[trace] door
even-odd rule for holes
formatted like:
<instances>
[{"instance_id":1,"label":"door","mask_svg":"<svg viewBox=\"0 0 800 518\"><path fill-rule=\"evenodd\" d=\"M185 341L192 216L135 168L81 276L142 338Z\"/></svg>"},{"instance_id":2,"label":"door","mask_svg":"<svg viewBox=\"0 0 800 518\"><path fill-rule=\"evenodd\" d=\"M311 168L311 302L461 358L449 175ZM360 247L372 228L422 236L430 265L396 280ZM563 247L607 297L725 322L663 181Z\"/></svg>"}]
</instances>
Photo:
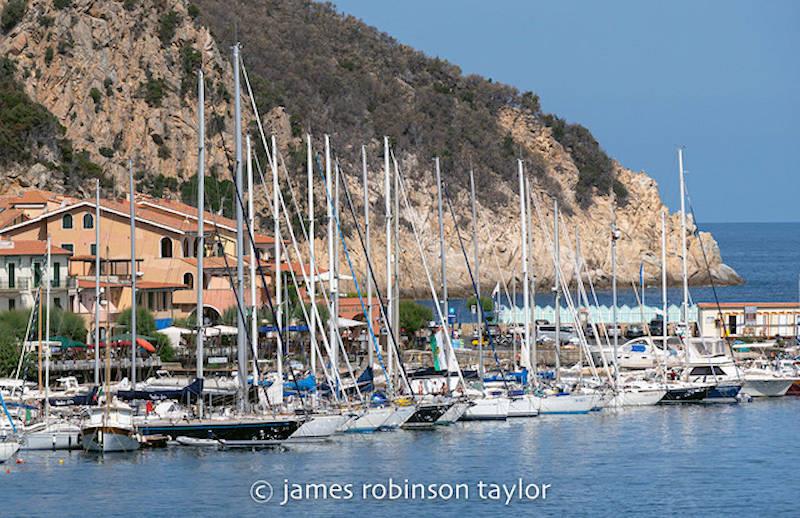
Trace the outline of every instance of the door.
<instances>
[{"instance_id":1,"label":"door","mask_svg":"<svg viewBox=\"0 0 800 518\"><path fill-rule=\"evenodd\" d=\"M737 333L737 319L736 315L729 315L728 320L728 331L730 335L736 335Z\"/></svg>"}]
</instances>

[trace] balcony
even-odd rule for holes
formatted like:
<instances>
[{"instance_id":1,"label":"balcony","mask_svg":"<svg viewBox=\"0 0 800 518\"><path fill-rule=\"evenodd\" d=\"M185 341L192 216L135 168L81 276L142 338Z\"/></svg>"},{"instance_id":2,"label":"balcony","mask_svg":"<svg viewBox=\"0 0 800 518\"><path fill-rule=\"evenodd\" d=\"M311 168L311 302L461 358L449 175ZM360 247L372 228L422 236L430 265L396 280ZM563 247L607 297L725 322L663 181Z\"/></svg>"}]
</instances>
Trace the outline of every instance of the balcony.
<instances>
[{"instance_id":1,"label":"balcony","mask_svg":"<svg viewBox=\"0 0 800 518\"><path fill-rule=\"evenodd\" d=\"M0 292L13 292L30 291L39 287L44 287L42 280L35 284L33 279L25 277L26 278L18 278L11 281L7 280L0 280ZM77 288L77 279L74 277L67 277L66 279L62 279L51 281L51 289L56 290L72 290Z\"/></svg>"}]
</instances>

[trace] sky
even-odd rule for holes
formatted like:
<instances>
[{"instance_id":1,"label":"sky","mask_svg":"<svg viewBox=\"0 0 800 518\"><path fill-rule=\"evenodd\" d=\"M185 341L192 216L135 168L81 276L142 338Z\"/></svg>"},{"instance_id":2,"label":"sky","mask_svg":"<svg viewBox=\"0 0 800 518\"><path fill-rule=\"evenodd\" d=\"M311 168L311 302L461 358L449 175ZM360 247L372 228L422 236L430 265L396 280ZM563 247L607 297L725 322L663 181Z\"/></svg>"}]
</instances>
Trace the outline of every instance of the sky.
<instances>
[{"instance_id":1,"label":"sky","mask_svg":"<svg viewBox=\"0 0 800 518\"><path fill-rule=\"evenodd\" d=\"M691 202L699 222L749 222L800 221L800 132L798 122L800 115L800 2L789 0L752 1L734 0L675 0L668 2L564 0L546 2L522 0L334 0L339 10L357 17L413 47L456 64L466 73L478 74L539 94L543 109L589 128L607 152L628 168L645 171L657 181L663 198L673 211L679 208L677 146L684 146L684 163Z\"/></svg>"}]
</instances>

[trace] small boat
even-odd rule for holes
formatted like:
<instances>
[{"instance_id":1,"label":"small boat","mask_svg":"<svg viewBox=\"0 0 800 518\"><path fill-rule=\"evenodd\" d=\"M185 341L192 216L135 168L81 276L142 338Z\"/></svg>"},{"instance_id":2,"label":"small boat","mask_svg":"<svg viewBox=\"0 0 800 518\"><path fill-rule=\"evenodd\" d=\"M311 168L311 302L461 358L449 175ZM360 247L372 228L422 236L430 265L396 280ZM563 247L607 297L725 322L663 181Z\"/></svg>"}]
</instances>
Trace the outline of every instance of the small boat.
<instances>
[{"instance_id":1,"label":"small boat","mask_svg":"<svg viewBox=\"0 0 800 518\"><path fill-rule=\"evenodd\" d=\"M140 443L134 426L132 409L123 403L115 401L107 405L90 408L87 422L81 430L81 438L83 449L88 452L106 453L117 452L130 452L139 449Z\"/></svg>"},{"instance_id":2,"label":"small boat","mask_svg":"<svg viewBox=\"0 0 800 518\"><path fill-rule=\"evenodd\" d=\"M411 417L400 427L404 429L432 429L436 426L436 422L445 414L454 403L452 400L439 397L433 398L423 398L423 401L419 403Z\"/></svg>"},{"instance_id":3,"label":"small boat","mask_svg":"<svg viewBox=\"0 0 800 518\"><path fill-rule=\"evenodd\" d=\"M24 442L21 449L26 450L66 450L81 449L81 427L75 424L61 420L52 419L49 421L45 421L33 424L25 428L24 435Z\"/></svg>"},{"instance_id":4,"label":"small boat","mask_svg":"<svg viewBox=\"0 0 800 518\"><path fill-rule=\"evenodd\" d=\"M741 392L752 397L780 397L785 396L797 379L783 376L779 373L765 368L748 368L743 371L744 381Z\"/></svg>"},{"instance_id":5,"label":"small boat","mask_svg":"<svg viewBox=\"0 0 800 518\"><path fill-rule=\"evenodd\" d=\"M343 426L347 423L350 417L342 414L312 414L309 419L302 424L287 440L294 441L327 438L333 435Z\"/></svg>"},{"instance_id":6,"label":"small boat","mask_svg":"<svg viewBox=\"0 0 800 518\"><path fill-rule=\"evenodd\" d=\"M384 407L369 407L363 413L353 420L347 422L344 431L348 433L369 433L377 431L395 412L394 408L390 406Z\"/></svg>"},{"instance_id":7,"label":"small boat","mask_svg":"<svg viewBox=\"0 0 800 518\"><path fill-rule=\"evenodd\" d=\"M214 448L219 448L221 445L220 441L215 439L200 439L192 437L179 436L175 440L179 445L189 447Z\"/></svg>"},{"instance_id":8,"label":"small boat","mask_svg":"<svg viewBox=\"0 0 800 518\"><path fill-rule=\"evenodd\" d=\"M448 426L453 424L460 420L472 404L472 402L468 400L456 400L453 404L435 423L438 426Z\"/></svg>"},{"instance_id":9,"label":"small boat","mask_svg":"<svg viewBox=\"0 0 800 518\"><path fill-rule=\"evenodd\" d=\"M577 414L587 414L595 407L597 400L597 394L569 393L554 393L552 394L545 394L539 397L539 411L540 415Z\"/></svg>"},{"instance_id":10,"label":"small boat","mask_svg":"<svg viewBox=\"0 0 800 518\"><path fill-rule=\"evenodd\" d=\"M742 388L744 381L743 376L730 355L728 346L722 339L704 337L706 338L688 338L685 343L687 364L682 373L680 379L685 382L708 384L712 385L702 402L707 404L714 403L738 403L737 397Z\"/></svg>"}]
</instances>

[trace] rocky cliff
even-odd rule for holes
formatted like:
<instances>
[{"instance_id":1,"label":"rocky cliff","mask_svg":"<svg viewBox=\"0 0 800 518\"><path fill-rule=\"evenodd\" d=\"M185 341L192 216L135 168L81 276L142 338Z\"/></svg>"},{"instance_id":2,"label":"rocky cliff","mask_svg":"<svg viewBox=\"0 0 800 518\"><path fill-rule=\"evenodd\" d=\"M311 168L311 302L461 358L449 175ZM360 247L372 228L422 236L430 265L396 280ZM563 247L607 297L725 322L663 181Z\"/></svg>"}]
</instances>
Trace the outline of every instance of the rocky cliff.
<instances>
[{"instance_id":1,"label":"rocky cliff","mask_svg":"<svg viewBox=\"0 0 800 518\"><path fill-rule=\"evenodd\" d=\"M16 64L16 76L28 96L54 114L76 150L86 150L88 158L102 170L107 191L125 192L128 158L133 158L140 190L175 198L196 170L195 70L202 65L207 86L208 172L227 180L232 162L232 78L228 43L236 20L265 129L276 134L290 174L296 175L299 199L304 199L304 161L302 133L312 131L318 151L322 132L330 133L360 211L360 144L368 145L374 250L383 250L381 134L391 135L410 191L411 209L401 208L401 283L407 295L426 295L425 278L410 222L417 224L429 263L437 273L438 241L432 156L443 156L443 177L453 195L461 237L471 239L471 217L465 164L473 164L478 188L478 229L483 287L519 274L519 217L515 157L522 156L536 190L539 212L532 215L535 273L540 287L552 283L552 197L562 205L561 260L564 274L573 275L576 230L580 232L582 256L597 283L605 285L610 274L609 236L612 211L623 236L619 242L620 286L637 279L641 261L648 279L659 277L661 202L655 182L644 173L631 171L608 158L586 130L540 112L536 96L472 76L463 77L454 65L426 57L326 5L300 0L259 0L231 9L225 1L201 0L194 5L181 0L104 1L88 0L27 0L23 15L0 37L0 50ZM30 186L87 193L91 183L71 180L57 158L4 165L2 191ZM723 262L712 235L693 232L689 239L689 272L692 283L705 283L711 277L725 284L740 280ZM445 218L449 280L455 294L469 291L468 278L451 217ZM668 266L672 282L680 276L680 228L677 214L668 216ZM356 269L363 272L365 264L348 215L343 214ZM317 241L318 259L325 261L325 245ZM385 263L376 258L375 268L382 277ZM268 198L261 195L258 204L264 214ZM710 266L707 270L700 245L701 240ZM316 200L321 215L324 201Z\"/></svg>"}]
</instances>

